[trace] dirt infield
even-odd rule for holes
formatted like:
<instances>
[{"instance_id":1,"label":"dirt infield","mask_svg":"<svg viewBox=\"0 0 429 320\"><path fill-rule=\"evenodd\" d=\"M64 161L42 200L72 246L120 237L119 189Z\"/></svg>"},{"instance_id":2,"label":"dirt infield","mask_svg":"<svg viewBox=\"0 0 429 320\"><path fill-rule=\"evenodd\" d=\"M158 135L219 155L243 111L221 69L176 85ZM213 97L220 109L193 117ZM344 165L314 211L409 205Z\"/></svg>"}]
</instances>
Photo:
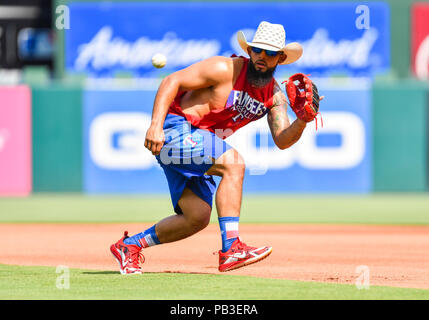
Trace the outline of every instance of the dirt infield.
<instances>
[{"instance_id":1,"label":"dirt infield","mask_svg":"<svg viewBox=\"0 0 429 320\"><path fill-rule=\"evenodd\" d=\"M354 284L358 276L355 269L362 264L369 267L370 284L390 286L429 289L429 226L359 226L337 225L249 225L241 224L240 231L243 241L254 246L263 245L273 245L273 252L270 257L256 264L230 272L229 274L296 280ZM0 224L0 263L5 264L53 266L64 265L74 268L105 270L117 270L117 264L110 254L109 245L121 237L123 230L128 230L131 235L143 230L151 225L143 224ZM212 224L204 230L196 235L176 243L166 244L145 250L146 263L142 266L146 272L217 273L218 256L213 254L221 245L218 225Z\"/></svg>"}]
</instances>

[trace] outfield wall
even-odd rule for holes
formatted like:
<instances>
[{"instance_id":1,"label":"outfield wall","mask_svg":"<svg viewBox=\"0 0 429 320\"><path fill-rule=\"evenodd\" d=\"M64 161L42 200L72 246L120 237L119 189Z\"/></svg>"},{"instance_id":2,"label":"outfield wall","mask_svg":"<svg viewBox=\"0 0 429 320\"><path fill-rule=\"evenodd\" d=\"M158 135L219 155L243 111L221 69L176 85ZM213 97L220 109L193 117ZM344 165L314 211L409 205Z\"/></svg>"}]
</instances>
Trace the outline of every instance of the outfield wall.
<instances>
[{"instance_id":1,"label":"outfield wall","mask_svg":"<svg viewBox=\"0 0 429 320\"><path fill-rule=\"evenodd\" d=\"M58 85L53 85L45 87L32 87L33 147L33 186L35 191L44 191L73 192L82 190L82 92L82 88Z\"/></svg>"},{"instance_id":2,"label":"outfield wall","mask_svg":"<svg viewBox=\"0 0 429 320\"><path fill-rule=\"evenodd\" d=\"M56 80L22 81L32 86L0 87L0 195L25 195L31 192L138 193L167 192L167 185L160 167L143 145L145 132L149 124L155 91L161 78L196 61L214 55L244 54L236 41L236 32L242 29L250 40L260 20L286 24L287 42L298 41L304 45L304 55L297 63L277 69L276 78L281 82L296 71L310 73L326 98L322 104L323 129L319 118L317 132L314 123L309 125L298 144L287 150L277 150L273 143L265 119L240 130L228 140L246 159L245 192L363 193L396 191L419 192L428 191L428 132L429 24L426 20L429 4L412 0L368 1L364 3L349 1L295 1L273 2L251 1L196 3L190 1L158 2L117 0L102 4L95 0L57 0L54 9L61 4L69 15L69 28L57 28ZM152 53L161 51L169 56L167 66L160 70L152 67L150 60ZM409 80L409 75L426 81ZM221 16L229 23L218 23ZM186 24L181 23L183 15L187 17ZM311 16L324 17L316 21Z\"/></svg>"},{"instance_id":3,"label":"outfield wall","mask_svg":"<svg viewBox=\"0 0 429 320\"><path fill-rule=\"evenodd\" d=\"M409 80L398 83L382 83L374 85L372 94L373 112L373 187L375 191L426 191L428 186L428 134L428 98L427 83Z\"/></svg>"},{"instance_id":4,"label":"outfield wall","mask_svg":"<svg viewBox=\"0 0 429 320\"><path fill-rule=\"evenodd\" d=\"M0 87L0 195L11 196L26 196L32 191L32 148L31 129L32 125L31 108L31 94L30 89L26 86L10 86L6 87Z\"/></svg>"},{"instance_id":5,"label":"outfield wall","mask_svg":"<svg viewBox=\"0 0 429 320\"><path fill-rule=\"evenodd\" d=\"M394 191L419 192L428 191L428 83L407 80L392 83L353 83L354 89L333 89L322 82L320 91L326 96L321 109L323 128L319 117L317 132L314 122L309 125L300 141L289 150L278 150L273 144L265 118L243 128L227 140L232 145L245 157L247 166L244 192L362 193ZM48 87L32 87L0 88L0 94L11 96L3 99L0 110L12 110L12 106L23 104L23 108L32 114L20 115L20 126L14 127L14 115L1 117L0 128L2 138L0 191L1 195L36 192L135 193L163 193L168 191L163 173L153 156L144 147L145 132L150 123L151 110L156 91L151 90L119 89L86 89L55 84ZM7 147L18 132L29 132L14 144L22 150L17 153L10 154ZM20 177L9 176L12 172L19 173ZM17 190L15 182L21 185Z\"/></svg>"}]
</instances>

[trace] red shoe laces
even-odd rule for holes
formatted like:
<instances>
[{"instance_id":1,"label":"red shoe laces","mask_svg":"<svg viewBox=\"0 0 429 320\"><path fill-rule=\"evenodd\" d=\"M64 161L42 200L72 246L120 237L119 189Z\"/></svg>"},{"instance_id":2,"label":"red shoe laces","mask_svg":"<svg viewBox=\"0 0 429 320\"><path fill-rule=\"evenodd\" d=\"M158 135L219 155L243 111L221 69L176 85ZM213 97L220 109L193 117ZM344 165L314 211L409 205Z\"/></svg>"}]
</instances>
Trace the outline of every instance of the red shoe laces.
<instances>
[{"instance_id":1,"label":"red shoe laces","mask_svg":"<svg viewBox=\"0 0 429 320\"><path fill-rule=\"evenodd\" d=\"M247 245L238 238L237 243L235 246L230 248L230 249L232 252L236 252L238 250L252 250L257 248L253 247ZM213 251L213 255L218 255L219 253L219 251L215 251L214 253Z\"/></svg>"},{"instance_id":2,"label":"red shoe laces","mask_svg":"<svg viewBox=\"0 0 429 320\"><path fill-rule=\"evenodd\" d=\"M140 267L139 263L143 264L145 262L145 258L143 254L141 249L139 250L132 250L128 249L129 251L129 258L131 263L133 267ZM128 237L128 231L125 231L124 234L124 239Z\"/></svg>"},{"instance_id":3,"label":"red shoe laces","mask_svg":"<svg viewBox=\"0 0 429 320\"><path fill-rule=\"evenodd\" d=\"M247 245L239 239L238 238L237 246L236 244L236 249L241 250L251 250L256 249L256 247L252 247Z\"/></svg>"},{"instance_id":4,"label":"red shoe laces","mask_svg":"<svg viewBox=\"0 0 429 320\"><path fill-rule=\"evenodd\" d=\"M240 241L240 240L239 238L237 244L236 248L239 250L245 250L247 247L248 246L244 243Z\"/></svg>"},{"instance_id":5,"label":"red shoe laces","mask_svg":"<svg viewBox=\"0 0 429 320\"><path fill-rule=\"evenodd\" d=\"M133 267L140 267L140 264L143 264L145 261L144 255L142 254L141 250L137 251L130 251L130 261Z\"/></svg>"}]
</instances>

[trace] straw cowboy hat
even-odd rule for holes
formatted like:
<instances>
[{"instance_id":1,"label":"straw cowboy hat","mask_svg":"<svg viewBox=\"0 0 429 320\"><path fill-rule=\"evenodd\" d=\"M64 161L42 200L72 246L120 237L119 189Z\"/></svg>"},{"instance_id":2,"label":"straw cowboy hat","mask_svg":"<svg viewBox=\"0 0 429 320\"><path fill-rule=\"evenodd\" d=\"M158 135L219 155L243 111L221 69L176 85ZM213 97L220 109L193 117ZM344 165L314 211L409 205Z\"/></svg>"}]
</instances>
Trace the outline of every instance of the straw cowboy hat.
<instances>
[{"instance_id":1,"label":"straw cowboy hat","mask_svg":"<svg viewBox=\"0 0 429 320\"><path fill-rule=\"evenodd\" d=\"M247 48L250 46L259 48L267 50L278 51L284 51L282 52L288 56L281 64L283 65L292 63L298 60L302 56L303 50L302 46L296 42L290 43L286 45L285 40L286 37L284 27L279 24L272 24L263 20L259 25L257 29L252 42L247 42L246 37L242 31L237 32L237 39L239 44L244 51L247 52Z\"/></svg>"}]
</instances>

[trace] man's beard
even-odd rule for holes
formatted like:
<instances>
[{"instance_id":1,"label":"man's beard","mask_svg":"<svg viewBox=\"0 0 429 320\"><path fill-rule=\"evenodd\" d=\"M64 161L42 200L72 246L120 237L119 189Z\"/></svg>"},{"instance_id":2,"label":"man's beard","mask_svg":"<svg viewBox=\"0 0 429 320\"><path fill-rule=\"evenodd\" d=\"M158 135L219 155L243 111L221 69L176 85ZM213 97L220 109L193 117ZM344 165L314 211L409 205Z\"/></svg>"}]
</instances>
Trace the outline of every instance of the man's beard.
<instances>
[{"instance_id":1,"label":"man's beard","mask_svg":"<svg viewBox=\"0 0 429 320\"><path fill-rule=\"evenodd\" d=\"M263 87L267 85L272 79L276 69L276 66L272 68L268 68L265 72L260 71L256 69L254 64L251 59L250 59L248 64L246 77L248 82L252 85L256 87Z\"/></svg>"}]
</instances>

